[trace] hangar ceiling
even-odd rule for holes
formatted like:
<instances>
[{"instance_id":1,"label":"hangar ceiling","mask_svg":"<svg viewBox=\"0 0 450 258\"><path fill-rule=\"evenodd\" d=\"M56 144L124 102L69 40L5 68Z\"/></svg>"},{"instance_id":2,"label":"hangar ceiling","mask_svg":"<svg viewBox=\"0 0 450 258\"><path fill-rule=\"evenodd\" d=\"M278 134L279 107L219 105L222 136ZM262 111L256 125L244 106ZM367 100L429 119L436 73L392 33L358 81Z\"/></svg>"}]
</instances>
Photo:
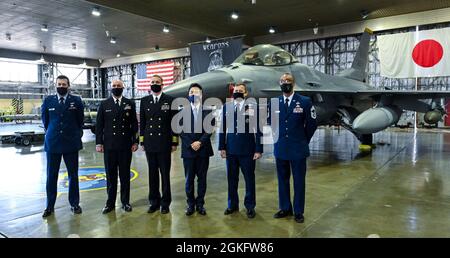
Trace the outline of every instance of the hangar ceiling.
<instances>
[{"instance_id":1,"label":"hangar ceiling","mask_svg":"<svg viewBox=\"0 0 450 258\"><path fill-rule=\"evenodd\" d=\"M177 0L126 0L30 0L26 1L10 0L1 0L0 5L0 48L37 52L44 52L44 45L46 53L86 58L103 59L115 57L119 52L123 56L155 52L155 46L158 45L161 50L185 47L191 42L204 40L207 36L214 38L239 35L246 35L246 42L251 44L253 37L268 34L268 28L274 25L278 33L315 27L316 23L322 26L358 21L362 21L361 10L369 11L368 19L450 7L450 0L382 0L372 1L350 0L285 0L281 1L257 0L252 5L252 0L191 0L187 1ZM90 14L94 6L100 6L101 16L97 17ZM238 12L240 16L237 20L230 19L230 15L233 10ZM164 25L169 25L170 32L165 34L162 30ZM42 24L48 24L48 32L41 31ZM116 44L110 44L110 36L118 39ZM7 40L6 34L11 34L11 40ZM72 50L72 43L76 43L76 49ZM109 37L105 34L109 31Z\"/></svg>"}]
</instances>

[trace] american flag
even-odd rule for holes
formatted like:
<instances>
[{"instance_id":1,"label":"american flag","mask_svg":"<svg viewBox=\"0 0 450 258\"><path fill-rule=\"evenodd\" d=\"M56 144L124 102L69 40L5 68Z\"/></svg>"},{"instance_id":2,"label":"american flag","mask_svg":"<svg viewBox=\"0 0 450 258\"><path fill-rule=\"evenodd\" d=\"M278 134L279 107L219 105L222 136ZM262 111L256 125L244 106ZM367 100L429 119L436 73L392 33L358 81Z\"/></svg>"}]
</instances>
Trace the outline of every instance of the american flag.
<instances>
[{"instance_id":1,"label":"american flag","mask_svg":"<svg viewBox=\"0 0 450 258\"><path fill-rule=\"evenodd\" d=\"M143 91L149 91L150 87L151 77L156 74L163 78L163 86L166 87L174 83L174 71L175 65L174 61L163 61L165 62L160 62L145 64L139 64L136 66L137 82L137 89Z\"/></svg>"}]
</instances>

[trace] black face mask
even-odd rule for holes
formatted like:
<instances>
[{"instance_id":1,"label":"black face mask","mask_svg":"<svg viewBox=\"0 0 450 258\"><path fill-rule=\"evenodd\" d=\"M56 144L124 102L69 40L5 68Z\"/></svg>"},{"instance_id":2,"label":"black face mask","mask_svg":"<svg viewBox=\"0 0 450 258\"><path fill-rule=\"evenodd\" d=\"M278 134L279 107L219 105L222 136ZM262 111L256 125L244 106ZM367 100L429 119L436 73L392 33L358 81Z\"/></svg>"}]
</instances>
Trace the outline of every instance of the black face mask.
<instances>
[{"instance_id":1,"label":"black face mask","mask_svg":"<svg viewBox=\"0 0 450 258\"><path fill-rule=\"evenodd\" d=\"M189 96L188 98L191 103L195 103L200 101L200 96L194 95Z\"/></svg>"},{"instance_id":2,"label":"black face mask","mask_svg":"<svg viewBox=\"0 0 450 258\"><path fill-rule=\"evenodd\" d=\"M56 89L58 94L62 96L65 96L67 94L68 90L68 88L66 87L57 87Z\"/></svg>"},{"instance_id":3,"label":"black face mask","mask_svg":"<svg viewBox=\"0 0 450 258\"><path fill-rule=\"evenodd\" d=\"M123 92L123 88L112 88L112 89L111 91L114 96L119 97L121 96Z\"/></svg>"},{"instance_id":4,"label":"black face mask","mask_svg":"<svg viewBox=\"0 0 450 258\"><path fill-rule=\"evenodd\" d=\"M157 93L161 91L162 87L162 85L158 84L152 84L151 87L152 92L153 92Z\"/></svg>"},{"instance_id":5,"label":"black face mask","mask_svg":"<svg viewBox=\"0 0 450 258\"><path fill-rule=\"evenodd\" d=\"M236 99L240 98L243 99L244 99L244 93L236 92L233 93L233 98Z\"/></svg>"},{"instance_id":6,"label":"black face mask","mask_svg":"<svg viewBox=\"0 0 450 258\"><path fill-rule=\"evenodd\" d=\"M290 83L284 83L280 85L280 87L282 91L282 92L286 93L290 93L292 91L293 87L294 86Z\"/></svg>"}]
</instances>

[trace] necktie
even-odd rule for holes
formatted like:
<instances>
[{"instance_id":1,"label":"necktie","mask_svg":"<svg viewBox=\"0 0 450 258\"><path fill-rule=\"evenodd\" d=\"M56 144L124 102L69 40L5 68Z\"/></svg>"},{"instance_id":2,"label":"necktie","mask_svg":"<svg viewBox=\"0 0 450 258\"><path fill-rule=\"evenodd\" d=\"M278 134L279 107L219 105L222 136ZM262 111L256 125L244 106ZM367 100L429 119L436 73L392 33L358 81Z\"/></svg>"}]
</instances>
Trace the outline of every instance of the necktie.
<instances>
[{"instance_id":1,"label":"necktie","mask_svg":"<svg viewBox=\"0 0 450 258\"><path fill-rule=\"evenodd\" d=\"M197 123L198 114L198 110L197 107L194 107L193 113L194 117L194 123Z\"/></svg>"},{"instance_id":2,"label":"necktie","mask_svg":"<svg viewBox=\"0 0 450 258\"><path fill-rule=\"evenodd\" d=\"M289 100L287 97L285 100L285 106L286 110L288 110L289 104Z\"/></svg>"},{"instance_id":3,"label":"necktie","mask_svg":"<svg viewBox=\"0 0 450 258\"><path fill-rule=\"evenodd\" d=\"M119 99L116 99L116 106L119 107L120 106Z\"/></svg>"},{"instance_id":4,"label":"necktie","mask_svg":"<svg viewBox=\"0 0 450 258\"><path fill-rule=\"evenodd\" d=\"M155 97L154 100L155 104L158 103L158 97Z\"/></svg>"},{"instance_id":5,"label":"necktie","mask_svg":"<svg viewBox=\"0 0 450 258\"><path fill-rule=\"evenodd\" d=\"M59 102L62 106L64 103L64 98L62 97L60 97Z\"/></svg>"}]
</instances>

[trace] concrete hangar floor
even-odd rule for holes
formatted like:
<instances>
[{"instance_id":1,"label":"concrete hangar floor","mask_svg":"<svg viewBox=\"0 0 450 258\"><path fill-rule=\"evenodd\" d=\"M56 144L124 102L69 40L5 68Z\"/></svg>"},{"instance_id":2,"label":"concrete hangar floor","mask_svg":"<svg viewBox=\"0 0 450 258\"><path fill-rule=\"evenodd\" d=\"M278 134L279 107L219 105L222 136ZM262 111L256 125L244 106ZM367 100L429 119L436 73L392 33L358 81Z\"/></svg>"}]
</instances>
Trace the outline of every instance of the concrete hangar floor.
<instances>
[{"instance_id":1,"label":"concrete hangar floor","mask_svg":"<svg viewBox=\"0 0 450 258\"><path fill-rule=\"evenodd\" d=\"M131 213L123 213L118 202L116 211L106 215L100 214L106 199L102 170L103 156L94 151L94 137L87 129L83 138L84 148L80 153L80 178L82 215L72 215L68 205L63 171L60 176L59 195L55 210L55 215L46 220L41 217L45 204L45 153L42 145L27 147L17 147L13 145L2 145L0 149L1 164L0 171L0 232L9 237L66 237L70 236L91 237L369 237L450 237L450 131L441 131L420 130L414 134L413 129L392 129L374 135L374 142L380 143L370 156L358 155L358 143L353 135L344 130L319 129L311 142L311 156L308 162L305 223L299 224L292 219L275 219L271 217L277 210L278 193L275 166L270 145L261 160L257 162L256 175L257 198L256 217L252 220L247 219L243 205L244 187L242 175L240 183L240 212L227 216L223 215L227 198L227 187L225 163L217 154L211 158L205 207L208 213L205 217L197 214L190 217L185 216L184 174L179 149L173 156L172 179L172 202L170 214L163 215L159 213L147 214L148 175L145 155L141 150L134 154L132 165L134 178L131 184L131 203L134 209ZM213 142L217 147L217 137L213 136Z\"/></svg>"}]
</instances>

